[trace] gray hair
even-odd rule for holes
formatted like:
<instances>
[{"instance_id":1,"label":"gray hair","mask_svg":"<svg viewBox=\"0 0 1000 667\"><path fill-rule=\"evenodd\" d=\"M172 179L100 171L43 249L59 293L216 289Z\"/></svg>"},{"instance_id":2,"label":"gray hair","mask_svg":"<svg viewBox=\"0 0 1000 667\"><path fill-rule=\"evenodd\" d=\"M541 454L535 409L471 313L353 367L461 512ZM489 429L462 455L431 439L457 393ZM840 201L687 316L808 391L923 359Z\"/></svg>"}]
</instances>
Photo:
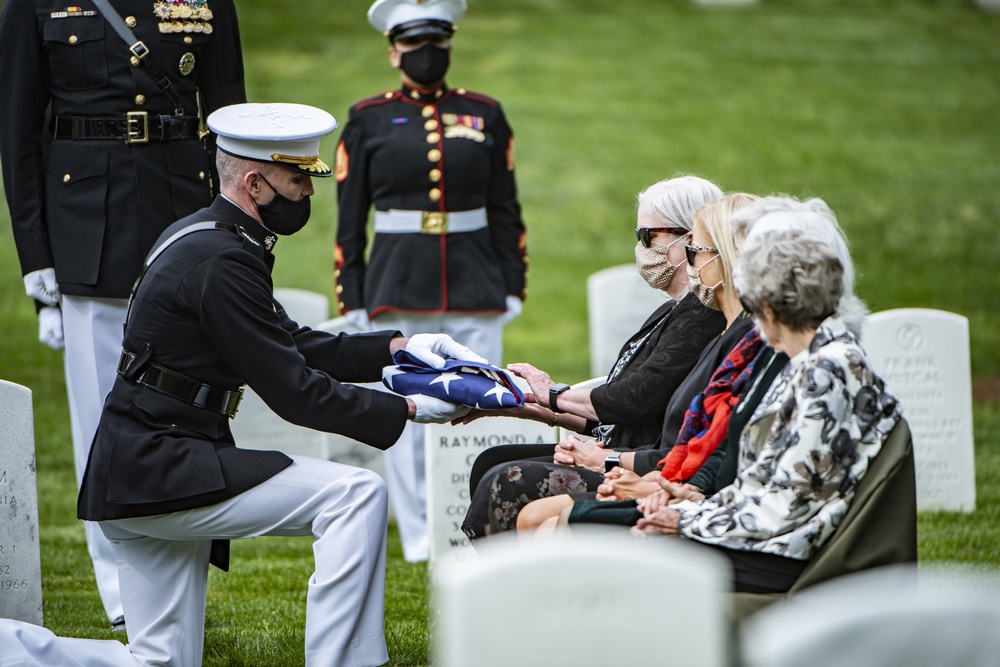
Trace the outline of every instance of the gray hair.
<instances>
[{"instance_id":1,"label":"gray hair","mask_svg":"<svg viewBox=\"0 0 1000 667\"><path fill-rule=\"evenodd\" d=\"M252 160L232 155L218 148L216 154L216 165L219 175L219 182L220 190L237 186L247 172L254 171L270 174L279 168L285 168L275 163Z\"/></svg>"},{"instance_id":2,"label":"gray hair","mask_svg":"<svg viewBox=\"0 0 1000 667\"><path fill-rule=\"evenodd\" d=\"M836 251L824 237L813 232L782 227L755 230L744 242L734 280L737 289L746 307L758 314L766 307L772 310L777 321L796 331L814 329L837 311L844 292L844 267Z\"/></svg>"},{"instance_id":3,"label":"gray hair","mask_svg":"<svg viewBox=\"0 0 1000 667\"><path fill-rule=\"evenodd\" d=\"M781 229L805 232L825 241L834 252L843 269L843 295L837 311L850 331L859 338L868 310L865 304L855 294L855 270L846 238L832 210L822 199L814 198L802 201L785 195L765 197L734 213L730 220L737 240L747 239L765 231Z\"/></svg>"},{"instance_id":4,"label":"gray hair","mask_svg":"<svg viewBox=\"0 0 1000 667\"><path fill-rule=\"evenodd\" d=\"M706 204L722 198L725 194L717 185L705 179L689 175L663 180L648 187L637 195L637 208L645 206L652 216L664 226L680 227L689 231L693 228L695 212Z\"/></svg>"}]
</instances>

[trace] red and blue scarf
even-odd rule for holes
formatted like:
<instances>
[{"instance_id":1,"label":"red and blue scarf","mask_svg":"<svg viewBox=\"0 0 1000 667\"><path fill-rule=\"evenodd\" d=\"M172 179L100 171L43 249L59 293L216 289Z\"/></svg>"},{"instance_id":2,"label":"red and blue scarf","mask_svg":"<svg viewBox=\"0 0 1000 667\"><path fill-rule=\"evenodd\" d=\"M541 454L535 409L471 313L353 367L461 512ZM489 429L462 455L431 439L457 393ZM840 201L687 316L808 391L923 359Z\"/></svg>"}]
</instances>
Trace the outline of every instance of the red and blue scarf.
<instances>
[{"instance_id":1,"label":"red and blue scarf","mask_svg":"<svg viewBox=\"0 0 1000 667\"><path fill-rule=\"evenodd\" d=\"M693 399L685 416L676 444L659 463L662 468L662 476L671 481L682 482L692 478L727 436L730 416L750 378L754 362L763 343L755 326L736 344L713 374L705 390Z\"/></svg>"}]
</instances>

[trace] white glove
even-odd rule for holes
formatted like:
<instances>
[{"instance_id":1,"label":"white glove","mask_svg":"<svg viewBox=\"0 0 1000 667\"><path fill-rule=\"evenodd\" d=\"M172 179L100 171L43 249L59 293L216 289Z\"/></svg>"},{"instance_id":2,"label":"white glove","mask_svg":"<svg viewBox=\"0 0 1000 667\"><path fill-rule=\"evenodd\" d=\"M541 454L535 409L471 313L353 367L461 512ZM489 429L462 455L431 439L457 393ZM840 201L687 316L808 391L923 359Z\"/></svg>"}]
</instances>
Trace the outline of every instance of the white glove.
<instances>
[{"instance_id":1,"label":"white glove","mask_svg":"<svg viewBox=\"0 0 1000 667\"><path fill-rule=\"evenodd\" d=\"M467 406L452 403L430 396L416 394L405 397L415 403L416 409L413 421L422 424L429 423L444 424L465 416L472 409Z\"/></svg>"},{"instance_id":2,"label":"white glove","mask_svg":"<svg viewBox=\"0 0 1000 667\"><path fill-rule=\"evenodd\" d=\"M501 325L507 324L521 315L523 308L523 302L519 297L512 295L508 295L506 298L506 312L501 315L500 319Z\"/></svg>"},{"instance_id":3,"label":"white glove","mask_svg":"<svg viewBox=\"0 0 1000 667\"><path fill-rule=\"evenodd\" d=\"M59 350L64 347L63 320L60 307L47 306L40 309L38 313L39 323L39 341L48 346L54 350Z\"/></svg>"},{"instance_id":4,"label":"white glove","mask_svg":"<svg viewBox=\"0 0 1000 667\"><path fill-rule=\"evenodd\" d=\"M461 360L488 363L488 361L455 341L449 336L445 334L425 334L412 335L405 349L423 362L437 369L443 368L445 364L445 357Z\"/></svg>"},{"instance_id":5,"label":"white glove","mask_svg":"<svg viewBox=\"0 0 1000 667\"><path fill-rule=\"evenodd\" d=\"M367 313L364 309L356 309L345 313L344 316L350 325L362 332L366 332L372 330L372 325Z\"/></svg>"},{"instance_id":6,"label":"white glove","mask_svg":"<svg viewBox=\"0 0 1000 667\"><path fill-rule=\"evenodd\" d=\"M33 271L24 276L24 283L26 292L28 296L39 301L48 306L55 306L59 304L61 298L61 294L56 279L54 268L46 268Z\"/></svg>"}]
</instances>

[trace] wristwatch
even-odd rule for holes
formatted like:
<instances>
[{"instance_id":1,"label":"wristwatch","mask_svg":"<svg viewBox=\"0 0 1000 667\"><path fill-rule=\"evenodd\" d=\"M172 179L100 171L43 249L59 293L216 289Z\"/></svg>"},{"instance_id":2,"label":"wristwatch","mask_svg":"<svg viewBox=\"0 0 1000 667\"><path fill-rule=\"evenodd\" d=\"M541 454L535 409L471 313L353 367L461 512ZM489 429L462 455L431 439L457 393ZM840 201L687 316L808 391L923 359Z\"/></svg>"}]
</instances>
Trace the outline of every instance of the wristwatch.
<instances>
[{"instance_id":1,"label":"wristwatch","mask_svg":"<svg viewBox=\"0 0 1000 667\"><path fill-rule=\"evenodd\" d=\"M607 454L604 465L605 472L610 472L614 468L620 464L620 460L621 452L616 451L612 451Z\"/></svg>"},{"instance_id":2,"label":"wristwatch","mask_svg":"<svg viewBox=\"0 0 1000 667\"><path fill-rule=\"evenodd\" d=\"M555 412L560 412L557 403L559 395L564 392L570 389L570 385L566 384L555 384L549 387L549 408Z\"/></svg>"}]
</instances>

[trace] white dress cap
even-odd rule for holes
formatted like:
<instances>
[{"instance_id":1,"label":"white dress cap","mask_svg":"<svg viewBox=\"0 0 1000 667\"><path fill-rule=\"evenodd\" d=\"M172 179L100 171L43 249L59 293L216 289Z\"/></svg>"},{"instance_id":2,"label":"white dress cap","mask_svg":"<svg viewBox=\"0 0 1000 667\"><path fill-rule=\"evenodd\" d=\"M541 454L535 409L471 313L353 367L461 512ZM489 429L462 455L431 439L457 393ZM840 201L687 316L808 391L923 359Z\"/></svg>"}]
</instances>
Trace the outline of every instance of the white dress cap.
<instances>
[{"instance_id":1,"label":"white dress cap","mask_svg":"<svg viewBox=\"0 0 1000 667\"><path fill-rule=\"evenodd\" d=\"M453 26L461 20L466 11L466 0L376 0L369 10L368 19L371 25L378 31L388 36L395 27L414 22L426 22L443 21Z\"/></svg>"},{"instance_id":2,"label":"white dress cap","mask_svg":"<svg viewBox=\"0 0 1000 667\"><path fill-rule=\"evenodd\" d=\"M217 147L225 152L238 157L252 160L277 163L296 171L305 172L311 176L326 177L332 175L332 170L319 159L320 137L330 134L338 125L334 117L325 111L311 106L291 103L244 103L224 107L213 112L207 119L208 127L218 135Z\"/></svg>"}]
</instances>

